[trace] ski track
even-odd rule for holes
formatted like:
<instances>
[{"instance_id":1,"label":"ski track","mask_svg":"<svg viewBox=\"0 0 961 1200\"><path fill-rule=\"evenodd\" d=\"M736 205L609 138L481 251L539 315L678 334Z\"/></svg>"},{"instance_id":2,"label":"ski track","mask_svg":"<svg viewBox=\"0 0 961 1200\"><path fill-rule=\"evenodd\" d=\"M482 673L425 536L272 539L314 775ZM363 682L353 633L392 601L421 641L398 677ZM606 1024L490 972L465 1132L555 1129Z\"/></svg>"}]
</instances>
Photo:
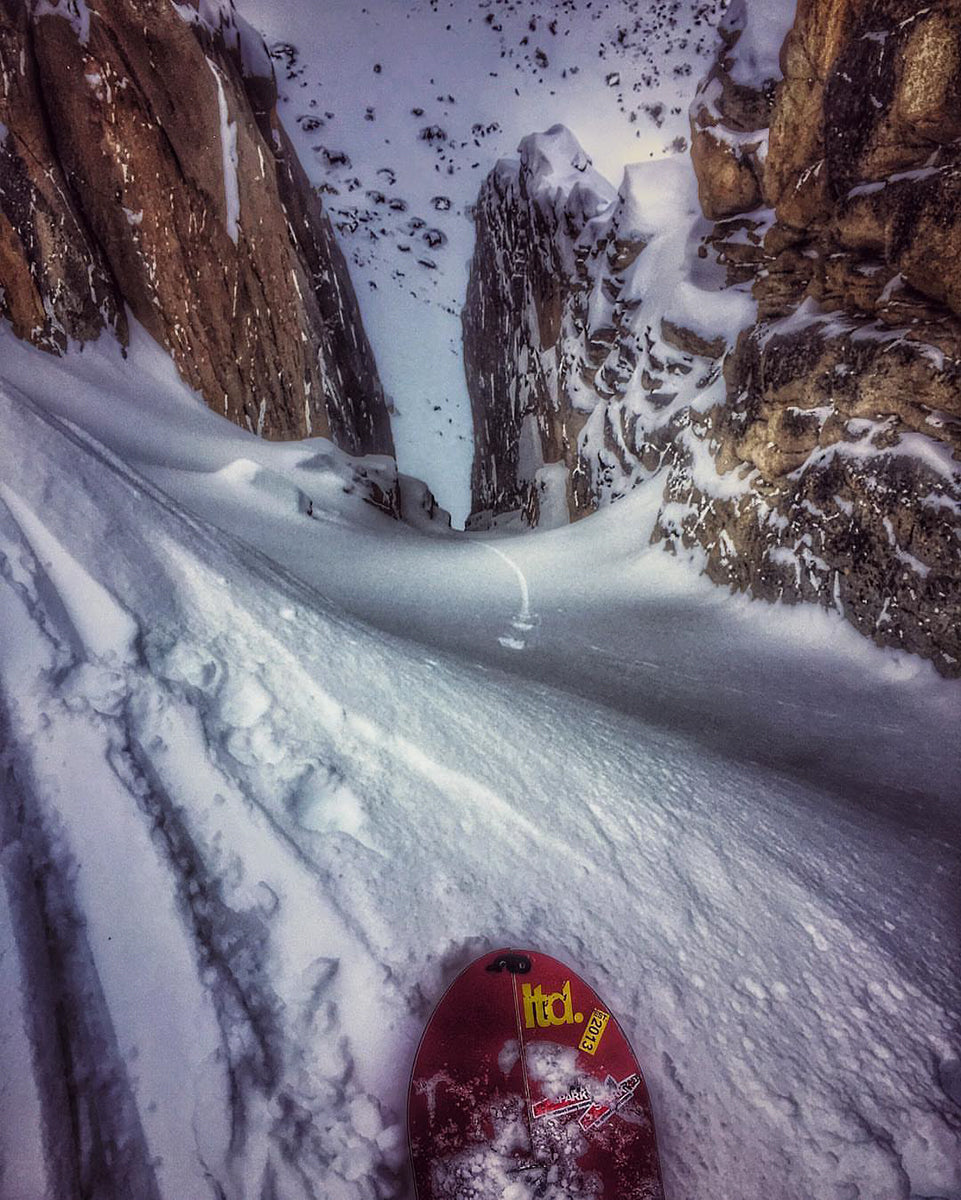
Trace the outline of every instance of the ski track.
<instances>
[{"instance_id":1,"label":"ski track","mask_svg":"<svg viewBox=\"0 0 961 1200\"><path fill-rule=\"evenodd\" d=\"M33 901L70 953L67 964L44 964L23 912L13 924L20 959L0 958L12 1019L0 1035L0 1062L13 1065L40 1051L29 1009L43 1012L58 988L86 1018L69 1031L72 1053L103 1081L130 1196L405 1197L403 1110L407 1071L426 1012L457 969L486 946L531 943L572 962L608 997L645 1065L657 1113L669 1197L821 1197L870 1200L961 1195L961 1118L937 1081L956 1069L958 1013L949 996L926 992L851 899L884 875L891 847L869 827L804 826L804 788L705 754L573 696L477 671L331 615L308 591L208 530L67 431L0 397L0 621L8 800L1 856L9 905L19 871L44 872L64 899ZM3 1180L34 1179L60 1197L105 1170L93 1130L55 1157L48 1144L72 1101L43 1073L20 1083L25 1114L0 1130ZM909 839L888 885L893 915L932 865ZM484 544L511 568L522 592L518 618L531 619L528 579L511 557ZM928 929L950 969L952 913ZM46 1114L39 1145L25 1121L38 1108ZM52 993L33 982L46 971L61 972ZM29 469L15 447L32 446Z\"/></svg>"},{"instance_id":2,"label":"ski track","mask_svg":"<svg viewBox=\"0 0 961 1200\"><path fill-rule=\"evenodd\" d=\"M481 546L492 553L505 563L515 576L520 590L520 606L510 623L511 632L498 637L499 644L508 649L515 650L525 649L527 645L526 637L517 635L529 633L535 626L536 618L531 610L529 584L526 576L516 561L501 549L487 542L479 542Z\"/></svg>"}]
</instances>

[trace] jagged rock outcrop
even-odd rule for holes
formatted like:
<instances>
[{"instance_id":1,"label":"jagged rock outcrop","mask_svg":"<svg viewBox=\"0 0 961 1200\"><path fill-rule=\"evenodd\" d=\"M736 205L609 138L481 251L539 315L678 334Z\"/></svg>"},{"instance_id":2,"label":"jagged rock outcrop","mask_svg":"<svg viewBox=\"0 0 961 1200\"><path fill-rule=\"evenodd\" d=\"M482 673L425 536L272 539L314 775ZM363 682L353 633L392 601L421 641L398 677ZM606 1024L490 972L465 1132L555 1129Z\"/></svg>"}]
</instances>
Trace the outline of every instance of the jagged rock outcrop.
<instances>
[{"instance_id":1,"label":"jagged rock outcrop","mask_svg":"<svg viewBox=\"0 0 961 1200\"><path fill-rule=\"evenodd\" d=\"M699 201L704 214L713 221L751 210L762 203L764 166L775 88L781 76L775 56L783 35L781 14L777 7L753 13L749 24L747 0L732 0L718 29L722 44L712 68L699 85L690 110L691 154L698 180ZM756 25L762 26L760 39L752 38Z\"/></svg>"},{"instance_id":2,"label":"jagged rock outcrop","mask_svg":"<svg viewBox=\"0 0 961 1200\"><path fill-rule=\"evenodd\" d=\"M692 103L692 156L701 213L690 215L674 162L629 169L618 200L573 231L544 222L535 237L510 246L511 208L530 207L520 189L489 182L482 201L475 271L510 278L510 287L469 296L464 329L500 331L487 409L475 407L475 423L514 395L545 343L526 336L521 355L506 334L520 325L550 333L545 344L568 369L540 375L525 415L530 428L559 410L581 414L561 457L580 513L658 475L664 498L651 537L672 550L695 554L715 581L756 596L835 607L866 636L928 657L947 675L961 675L961 4L927 6L911 0L801 0L780 57L785 77L775 85L778 46L793 14L777 8L731 4L717 61ZM560 335L542 313L580 313ZM475 491L475 506L487 522L492 495ZM491 478L502 459L475 465L475 478ZM619 276L615 236L631 260Z\"/></svg>"},{"instance_id":3,"label":"jagged rock outcrop","mask_svg":"<svg viewBox=\"0 0 961 1200\"><path fill-rule=\"evenodd\" d=\"M352 455L393 453L387 407L344 262L327 220L276 115L276 90L270 60L261 39L234 14L231 2L148 0L0 0L0 310L19 335L52 352L63 352L69 340L88 341L107 329L126 339L126 308L171 354L182 375L219 413L267 437L329 436Z\"/></svg>"},{"instance_id":4,"label":"jagged rock outcrop","mask_svg":"<svg viewBox=\"0 0 961 1200\"><path fill-rule=\"evenodd\" d=\"M711 577L767 598L808 599L836 606L867 636L929 656L945 674L961 673L961 330L957 264L961 255L959 108L961 81L961 8L953 3L930 7L902 0L853 5L826 0L802 0L781 56L785 76L775 95L762 184L774 217L760 247L757 239L740 278L754 277L759 320L743 333L725 363L727 398L711 420L719 467L756 473L749 494L723 500L689 493L680 475L669 488L669 499L684 493L686 510L669 510L654 533L671 543L702 546ZM729 265L721 223L708 242ZM713 186L698 163L702 194Z\"/></svg>"},{"instance_id":5,"label":"jagged rock outcrop","mask_svg":"<svg viewBox=\"0 0 961 1200\"><path fill-rule=\"evenodd\" d=\"M586 329L590 279L578 242L591 219L611 204L614 191L592 168L589 159L566 128L557 126L521 142L519 161L501 160L483 185L475 213L477 243L463 316L465 366L473 410L475 449L472 476L472 528L484 528L495 515L520 511L529 525L575 519L594 507L578 457L577 440L591 407L578 407L578 391L591 382L608 343L601 337L595 344L593 363L570 352L570 342Z\"/></svg>"},{"instance_id":6,"label":"jagged rock outcrop","mask_svg":"<svg viewBox=\"0 0 961 1200\"><path fill-rule=\"evenodd\" d=\"M472 529L511 519L530 526L579 519L661 469L697 395L721 387L719 361L746 316L744 294L725 299L723 313L714 304L726 277L714 264L705 264L696 283L689 278L689 225L698 215L695 182L688 160L680 157L629 167L617 193L590 169L588 159L568 129L556 127L521 142L519 162L501 161L484 185L476 211L477 241L463 317L466 365L475 423Z\"/></svg>"}]
</instances>

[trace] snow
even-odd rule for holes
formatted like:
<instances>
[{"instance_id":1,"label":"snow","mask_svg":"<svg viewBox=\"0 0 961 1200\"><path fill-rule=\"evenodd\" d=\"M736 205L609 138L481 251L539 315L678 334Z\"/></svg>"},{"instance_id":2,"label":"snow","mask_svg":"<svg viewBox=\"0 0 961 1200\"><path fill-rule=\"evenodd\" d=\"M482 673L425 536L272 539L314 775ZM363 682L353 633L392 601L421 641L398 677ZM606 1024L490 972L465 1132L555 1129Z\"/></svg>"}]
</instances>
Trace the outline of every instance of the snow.
<instances>
[{"instance_id":1,"label":"snow","mask_svg":"<svg viewBox=\"0 0 961 1200\"><path fill-rule=\"evenodd\" d=\"M929 574L930 567L906 550L899 544L890 518L884 517L883 522L890 543L894 549L896 557L912 571L923 578Z\"/></svg>"},{"instance_id":2,"label":"snow","mask_svg":"<svg viewBox=\"0 0 961 1200\"><path fill-rule=\"evenodd\" d=\"M49 532L36 515L21 499L4 484L0 484L0 497L19 528L25 542L61 603L72 630L79 639L81 651L93 657L120 663L129 660L137 633L137 625L104 587L89 576L77 562Z\"/></svg>"},{"instance_id":3,"label":"snow","mask_svg":"<svg viewBox=\"0 0 961 1200\"><path fill-rule=\"evenodd\" d=\"M783 43L794 22L796 6L795 0L767 0L762 4L752 4L747 0L732 0L722 23L729 29L741 31L731 55L732 61L730 76L734 82L744 85L758 87L767 81L781 78L780 54Z\"/></svg>"},{"instance_id":4,"label":"snow","mask_svg":"<svg viewBox=\"0 0 961 1200\"><path fill-rule=\"evenodd\" d=\"M724 274L715 263L700 259L696 251L708 226L701 215L696 193L696 179L688 156L678 156L650 163L633 164L627 168L619 191L620 201L612 220L620 236L638 236L649 243L630 269L624 295L642 300L642 307L632 318L636 328L659 325L663 318L712 340L719 337L732 343L740 331L753 321L757 306L748 291L727 287Z\"/></svg>"},{"instance_id":5,"label":"snow","mask_svg":"<svg viewBox=\"0 0 961 1200\"><path fill-rule=\"evenodd\" d=\"M729 499L752 494L752 481L756 474L754 470L745 472L741 466L722 475L718 473L713 456L708 445L703 438L697 437L689 427L683 430L679 438L679 444L685 448L690 456L688 473L693 484L706 495L720 499Z\"/></svg>"},{"instance_id":6,"label":"snow","mask_svg":"<svg viewBox=\"0 0 961 1200\"><path fill-rule=\"evenodd\" d=\"M29 1196L44 1173L44 1150L42 1138L42 1106L32 1067L30 1048L31 1022L30 1006L25 1002L28 992L24 966L19 957L14 932L19 916L19 898L28 886L21 854L5 846L0 855L0 1012L0 1060L4 1068L0 1089L0 1161L3 1165L3 1183L10 1196Z\"/></svg>"},{"instance_id":7,"label":"snow","mask_svg":"<svg viewBox=\"0 0 961 1200\"><path fill-rule=\"evenodd\" d=\"M569 517L567 496L569 479L569 472L563 462L546 464L537 471L536 476L539 489L538 496L539 510L538 529L552 529L568 523Z\"/></svg>"},{"instance_id":8,"label":"snow","mask_svg":"<svg viewBox=\"0 0 961 1200\"><path fill-rule=\"evenodd\" d=\"M948 167L944 165L928 165L923 167L894 173L878 181L861 183L851 188L847 194L846 199L850 200L860 196L870 195L882 190L889 185L907 181L916 183L943 174Z\"/></svg>"},{"instance_id":9,"label":"snow","mask_svg":"<svg viewBox=\"0 0 961 1200\"><path fill-rule=\"evenodd\" d=\"M615 203L598 216L581 237L576 251L587 251L587 268L591 276L588 329L601 329L615 323L621 330L601 371L610 370L617 383L609 400L586 388L576 403L591 414L577 440L581 458L591 465L592 485L602 504L614 502L659 473L642 467L638 450L644 437L656 438L665 426L709 410L724 398L724 383L718 364L740 332L756 320L756 304L747 286L728 287L726 270L712 254L701 258L705 238L713 229L700 212L695 175L688 155L677 155L626 167ZM683 438L691 454L692 481L706 494L741 494L749 485L740 479L718 477L710 450L688 429ZM637 246L636 258L616 277L608 269L609 259L595 250L613 239ZM570 361L577 361L583 349L574 336L564 351ZM762 229L771 217L765 209L749 217ZM608 291L613 281L618 294L616 315ZM624 367L622 346L631 358ZM690 337L691 333L704 341L700 347Z\"/></svg>"},{"instance_id":10,"label":"snow","mask_svg":"<svg viewBox=\"0 0 961 1200\"><path fill-rule=\"evenodd\" d=\"M649 163L640 162L626 165L619 192L620 206L616 219L618 231L623 237L639 236L645 238L676 229L679 217L699 213L696 198L696 184L688 157L676 156Z\"/></svg>"},{"instance_id":11,"label":"snow","mask_svg":"<svg viewBox=\"0 0 961 1200\"><path fill-rule=\"evenodd\" d=\"M867 329L834 310L825 310L813 297L807 296L789 316L766 322L758 339L759 345L765 348L773 337L793 335L815 326L822 329L825 337L847 333L866 338L876 336L894 339L897 332L879 324L873 329Z\"/></svg>"},{"instance_id":12,"label":"snow","mask_svg":"<svg viewBox=\"0 0 961 1200\"><path fill-rule=\"evenodd\" d=\"M894 444L875 444L874 437L890 432L890 421L855 418L847 421L846 428L855 440L845 440L814 449L799 471L806 471L810 466L824 464L837 454L853 458L887 456L914 458L942 477L948 486L958 487L959 462L948 445L920 433L900 431Z\"/></svg>"},{"instance_id":13,"label":"snow","mask_svg":"<svg viewBox=\"0 0 961 1200\"><path fill-rule=\"evenodd\" d=\"M606 179L593 169L592 162L570 130L561 124L556 124L543 133L532 134L522 139L518 147L521 168L531 182L532 195L553 197L560 193L566 202L570 196L576 209L590 219L600 214L614 202L616 194Z\"/></svg>"},{"instance_id":14,"label":"snow","mask_svg":"<svg viewBox=\"0 0 961 1200\"><path fill-rule=\"evenodd\" d=\"M3 335L0 401L0 663L7 770L2 786L16 801L0 853L19 960L4 956L0 1081L0 1113L24 1103L0 1143L27 1195L58 1194L56 1164L31 1136L38 1103L58 1117L47 1074L22 1075L50 1011L46 992L23 982L39 951L27 917L40 918L12 863L43 852L47 875L82 916L78 964L62 985L86 1023L77 1054L114 1082L113 1136L161 1197L259 1197L268 1178L276 1196L405 1197L403 1119L408 1070L427 1011L462 964L488 947L530 943L566 961L600 988L637 1049L654 1100L669 1197L948 1197L961 1191L956 898L959 874L956 737L959 691L921 660L871 646L833 613L732 599L647 541L661 496L655 485L575 525L526 536L420 536L342 492L349 465L328 442L265 444L214 415L180 384L171 363L136 325L128 359L104 341L57 361Z\"/></svg>"}]
</instances>

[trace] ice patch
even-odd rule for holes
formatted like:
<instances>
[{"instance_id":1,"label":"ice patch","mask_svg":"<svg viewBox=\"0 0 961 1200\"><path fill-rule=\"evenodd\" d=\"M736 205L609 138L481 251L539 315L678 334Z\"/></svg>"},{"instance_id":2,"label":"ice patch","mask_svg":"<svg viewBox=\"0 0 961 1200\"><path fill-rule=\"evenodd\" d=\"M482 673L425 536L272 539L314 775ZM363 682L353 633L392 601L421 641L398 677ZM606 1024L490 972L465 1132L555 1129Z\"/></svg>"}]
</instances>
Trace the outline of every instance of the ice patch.
<instances>
[{"instance_id":1,"label":"ice patch","mask_svg":"<svg viewBox=\"0 0 961 1200\"><path fill-rule=\"evenodd\" d=\"M226 220L227 232L234 244L238 243L240 208L240 198L239 194L237 128L236 122L229 120L229 110L223 83L222 73L215 63L208 57L206 61L216 81L218 92L218 103L220 118L220 135L225 196Z\"/></svg>"}]
</instances>

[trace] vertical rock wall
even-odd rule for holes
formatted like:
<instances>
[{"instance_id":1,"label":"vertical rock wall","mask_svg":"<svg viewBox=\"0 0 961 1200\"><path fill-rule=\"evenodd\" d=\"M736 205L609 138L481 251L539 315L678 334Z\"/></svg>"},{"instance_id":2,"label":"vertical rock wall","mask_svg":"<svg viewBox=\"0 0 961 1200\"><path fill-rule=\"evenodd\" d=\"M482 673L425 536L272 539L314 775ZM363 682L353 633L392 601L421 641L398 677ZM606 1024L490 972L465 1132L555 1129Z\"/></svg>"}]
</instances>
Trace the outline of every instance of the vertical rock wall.
<instances>
[{"instance_id":1,"label":"vertical rock wall","mask_svg":"<svg viewBox=\"0 0 961 1200\"><path fill-rule=\"evenodd\" d=\"M577 406L583 366L573 348L587 325L587 299L592 281L578 243L593 218L610 205L614 194L567 130L558 126L522 141L519 161L501 160L483 185L475 213L477 240L463 316L465 365L474 419L475 450L472 474L472 528L484 528L499 516L518 513L527 525L571 521L595 508L578 455L577 437L593 405Z\"/></svg>"},{"instance_id":2,"label":"vertical rock wall","mask_svg":"<svg viewBox=\"0 0 961 1200\"><path fill-rule=\"evenodd\" d=\"M345 266L322 209L279 123L271 63L261 40L235 16L229 0L214 5L162 0L0 0L0 308L18 334L55 353L108 329L125 338L125 307L168 349L185 379L228 418L268 437L330 436L352 454L393 453L385 400Z\"/></svg>"},{"instance_id":3,"label":"vertical rock wall","mask_svg":"<svg viewBox=\"0 0 961 1200\"><path fill-rule=\"evenodd\" d=\"M802 0L780 56L785 75L774 95L762 195L774 218L751 265L759 315L726 360L727 397L714 422L721 465L748 464L757 469L763 501L712 507L708 523L725 529L736 553L709 548L708 570L716 579L770 598L805 599L836 607L861 631L879 642L926 654L949 675L961 672L961 310L958 265L961 255L961 160L956 142L961 130L961 9L954 2L927 6L913 0L880 0L858 5L831 0ZM673 542L702 541L705 524L692 517L659 531ZM698 180L708 192L720 182L702 169Z\"/></svg>"}]
</instances>

